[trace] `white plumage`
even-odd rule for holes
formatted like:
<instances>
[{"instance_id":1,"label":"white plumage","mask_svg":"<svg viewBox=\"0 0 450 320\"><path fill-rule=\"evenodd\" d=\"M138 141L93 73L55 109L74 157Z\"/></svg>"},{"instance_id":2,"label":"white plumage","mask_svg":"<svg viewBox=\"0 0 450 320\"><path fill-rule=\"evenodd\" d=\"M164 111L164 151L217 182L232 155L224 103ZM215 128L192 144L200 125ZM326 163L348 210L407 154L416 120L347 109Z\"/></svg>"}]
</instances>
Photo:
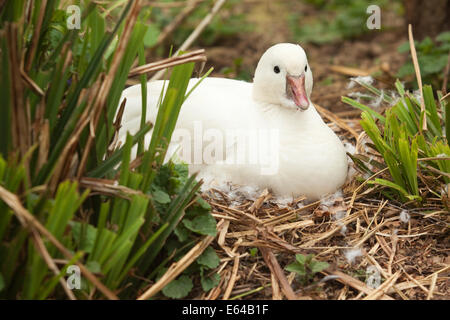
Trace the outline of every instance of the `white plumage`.
<instances>
[{"instance_id":1,"label":"white plumage","mask_svg":"<svg viewBox=\"0 0 450 320\"><path fill-rule=\"evenodd\" d=\"M209 182L221 183L229 181L234 184L249 185L259 188L270 188L277 196L293 196L306 195L310 201L329 193L333 193L344 184L347 174L347 157L341 141L323 121L310 101L313 81L305 52L299 45L283 43L275 45L267 50L261 58L256 69L253 83L219 78L206 78L193 92L183 104L171 145L171 152L177 153L184 161L189 163L191 172L200 171L200 176ZM126 132L136 133L139 128L141 113L141 85L136 85L124 90L121 100L126 97L127 101L119 135L119 140L124 141ZM162 87L163 81L148 82L148 112L147 121L155 122L157 110L156 106ZM188 90L199 80L191 79ZM146 145L150 140L150 133L146 137Z\"/></svg>"}]
</instances>

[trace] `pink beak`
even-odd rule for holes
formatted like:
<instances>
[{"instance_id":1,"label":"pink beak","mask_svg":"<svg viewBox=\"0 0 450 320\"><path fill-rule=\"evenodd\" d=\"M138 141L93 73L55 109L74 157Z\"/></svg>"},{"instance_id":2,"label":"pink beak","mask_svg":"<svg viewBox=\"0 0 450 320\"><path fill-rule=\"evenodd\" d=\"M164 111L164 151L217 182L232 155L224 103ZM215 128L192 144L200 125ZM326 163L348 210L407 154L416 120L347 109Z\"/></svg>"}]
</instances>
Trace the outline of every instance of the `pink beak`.
<instances>
[{"instance_id":1,"label":"pink beak","mask_svg":"<svg viewBox=\"0 0 450 320\"><path fill-rule=\"evenodd\" d=\"M306 94L305 85L305 76L304 74L300 76L288 76L286 77L287 83L292 95L292 97L294 101L297 106L298 107L303 110L307 110L309 106L309 101Z\"/></svg>"}]
</instances>

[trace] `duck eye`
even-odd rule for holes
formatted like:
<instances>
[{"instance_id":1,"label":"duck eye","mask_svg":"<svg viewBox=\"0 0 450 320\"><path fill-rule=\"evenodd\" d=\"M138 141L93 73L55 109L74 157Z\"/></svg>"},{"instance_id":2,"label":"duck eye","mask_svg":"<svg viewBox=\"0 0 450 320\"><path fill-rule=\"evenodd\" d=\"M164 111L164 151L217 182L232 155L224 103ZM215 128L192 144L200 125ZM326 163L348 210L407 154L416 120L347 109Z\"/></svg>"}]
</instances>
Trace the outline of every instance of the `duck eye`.
<instances>
[{"instance_id":1,"label":"duck eye","mask_svg":"<svg viewBox=\"0 0 450 320\"><path fill-rule=\"evenodd\" d=\"M307 72L308 67L309 66L305 65L305 72Z\"/></svg>"},{"instance_id":2,"label":"duck eye","mask_svg":"<svg viewBox=\"0 0 450 320\"><path fill-rule=\"evenodd\" d=\"M279 72L280 74L280 68L277 66L274 67L274 72L278 74Z\"/></svg>"}]
</instances>

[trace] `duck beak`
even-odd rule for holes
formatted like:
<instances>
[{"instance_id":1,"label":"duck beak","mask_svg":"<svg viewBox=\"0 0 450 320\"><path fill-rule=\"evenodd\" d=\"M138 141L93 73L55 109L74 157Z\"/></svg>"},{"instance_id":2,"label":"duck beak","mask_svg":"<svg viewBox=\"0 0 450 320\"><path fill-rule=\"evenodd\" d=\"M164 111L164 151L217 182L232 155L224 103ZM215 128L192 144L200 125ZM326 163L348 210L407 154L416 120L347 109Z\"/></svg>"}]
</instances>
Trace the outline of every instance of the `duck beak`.
<instances>
[{"instance_id":1,"label":"duck beak","mask_svg":"<svg viewBox=\"0 0 450 320\"><path fill-rule=\"evenodd\" d=\"M305 85L305 74L300 75L302 76L291 76L289 75L286 77L288 90L288 94L291 95L297 107L304 111L308 109L309 105L310 104L306 94Z\"/></svg>"}]
</instances>

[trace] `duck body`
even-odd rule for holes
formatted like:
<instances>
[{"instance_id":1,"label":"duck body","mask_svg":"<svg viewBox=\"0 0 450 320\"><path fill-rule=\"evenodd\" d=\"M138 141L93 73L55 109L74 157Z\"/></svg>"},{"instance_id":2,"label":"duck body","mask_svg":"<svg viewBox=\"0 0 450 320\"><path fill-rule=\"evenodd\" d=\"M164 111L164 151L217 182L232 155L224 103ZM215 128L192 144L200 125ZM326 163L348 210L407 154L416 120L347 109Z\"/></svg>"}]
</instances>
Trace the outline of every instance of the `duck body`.
<instances>
[{"instance_id":1,"label":"duck body","mask_svg":"<svg viewBox=\"0 0 450 320\"><path fill-rule=\"evenodd\" d=\"M334 193L346 180L348 163L346 153L341 141L324 122L306 95L313 87L308 88L308 75L306 75L306 93L299 94L290 100L288 94L281 95L281 103L271 98L270 91L267 99L264 95L274 87L262 88L257 86L258 68L254 83L220 78L206 78L192 93L183 104L172 139L169 155L177 153L183 161L189 164L190 172L197 172L209 185L229 182L240 185L248 185L263 189L268 188L277 196L297 196L304 195L310 200L315 200L329 193ZM121 100L127 99L118 140L124 141L128 130L132 135L139 129L141 113L141 85L136 85L124 90ZM163 81L148 82L148 92L147 121L156 121L158 99L163 88ZM200 80L190 79L188 90ZM150 143L151 134L145 137L145 144ZM283 85L285 89L289 88L287 80ZM262 90L263 94L257 94Z\"/></svg>"}]
</instances>

